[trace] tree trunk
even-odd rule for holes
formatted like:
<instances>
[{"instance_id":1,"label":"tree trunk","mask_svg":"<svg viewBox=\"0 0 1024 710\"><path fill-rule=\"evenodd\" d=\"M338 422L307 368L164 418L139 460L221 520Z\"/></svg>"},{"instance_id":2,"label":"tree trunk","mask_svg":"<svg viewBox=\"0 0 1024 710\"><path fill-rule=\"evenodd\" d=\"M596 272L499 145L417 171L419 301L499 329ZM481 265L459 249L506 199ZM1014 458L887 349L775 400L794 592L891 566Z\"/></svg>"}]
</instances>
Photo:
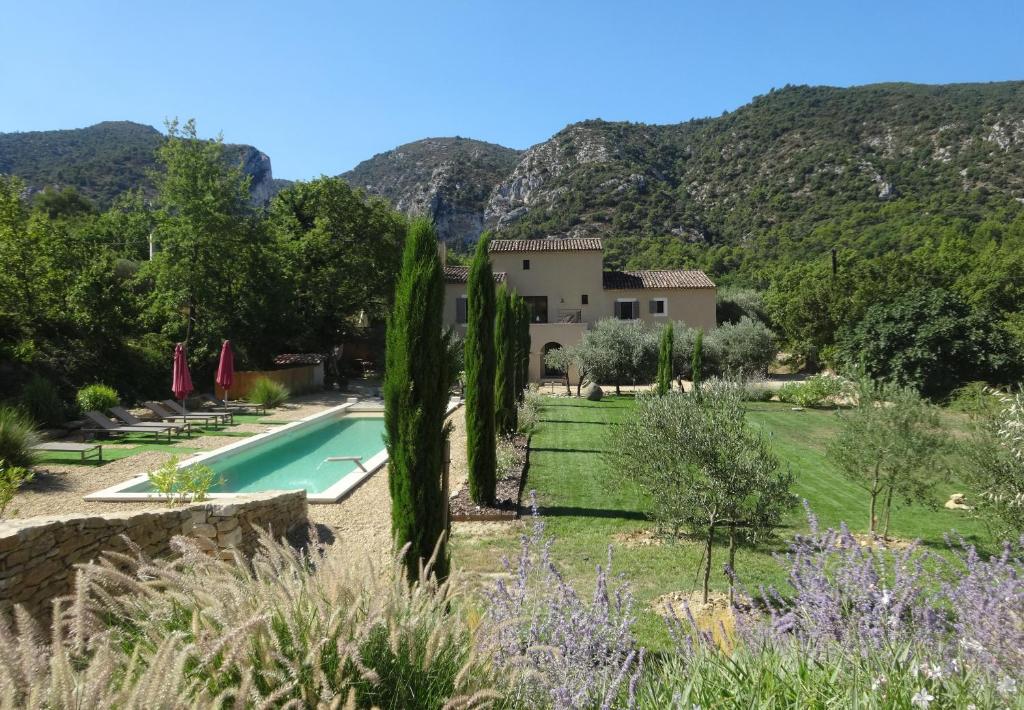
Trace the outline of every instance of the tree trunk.
<instances>
[{"instance_id":1,"label":"tree trunk","mask_svg":"<svg viewBox=\"0 0 1024 710\"><path fill-rule=\"evenodd\" d=\"M709 588L711 568L711 561L715 524L712 522L709 526L705 549L705 555L706 555L702 590L703 594L702 598L705 605L708 601L709 595Z\"/></svg>"},{"instance_id":2,"label":"tree trunk","mask_svg":"<svg viewBox=\"0 0 1024 710\"><path fill-rule=\"evenodd\" d=\"M891 486L887 489L885 505L885 517L884 521L883 534L882 533L883 540L887 540L889 535L889 529L891 512L891 508L893 489Z\"/></svg>"},{"instance_id":3,"label":"tree trunk","mask_svg":"<svg viewBox=\"0 0 1024 710\"><path fill-rule=\"evenodd\" d=\"M567 396L571 396L572 392L570 384L570 379L568 373L569 372L566 372L565 381L565 385L567 392Z\"/></svg>"},{"instance_id":4,"label":"tree trunk","mask_svg":"<svg viewBox=\"0 0 1024 710\"><path fill-rule=\"evenodd\" d=\"M576 394L577 398L581 397L581 391L583 379L583 375L580 375L577 383L576 390Z\"/></svg>"},{"instance_id":5,"label":"tree trunk","mask_svg":"<svg viewBox=\"0 0 1024 710\"><path fill-rule=\"evenodd\" d=\"M733 606L735 601L735 562L736 540L736 523L731 523L729 531L728 570L729 586L729 600L730 606Z\"/></svg>"},{"instance_id":6,"label":"tree trunk","mask_svg":"<svg viewBox=\"0 0 1024 710\"><path fill-rule=\"evenodd\" d=\"M870 495L870 511L869 534L871 538L873 538L876 530L876 506L877 492L872 491Z\"/></svg>"}]
</instances>

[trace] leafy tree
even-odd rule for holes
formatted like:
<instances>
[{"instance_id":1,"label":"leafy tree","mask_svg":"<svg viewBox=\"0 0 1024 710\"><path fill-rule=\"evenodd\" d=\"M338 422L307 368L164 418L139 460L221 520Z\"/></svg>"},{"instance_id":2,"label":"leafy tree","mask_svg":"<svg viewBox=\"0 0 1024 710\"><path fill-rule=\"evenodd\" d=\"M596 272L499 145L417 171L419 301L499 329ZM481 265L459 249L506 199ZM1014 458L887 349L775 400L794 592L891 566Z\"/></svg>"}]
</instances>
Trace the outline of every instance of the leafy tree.
<instances>
[{"instance_id":1,"label":"leafy tree","mask_svg":"<svg viewBox=\"0 0 1024 710\"><path fill-rule=\"evenodd\" d=\"M991 524L996 539L1013 539L1024 533L1024 446L1021 435L1024 430L1024 396L1019 387L1015 393L1000 393L990 390L984 394L985 402L973 414L973 437L964 445L967 477L978 491L977 507Z\"/></svg>"},{"instance_id":2,"label":"leafy tree","mask_svg":"<svg viewBox=\"0 0 1024 710\"><path fill-rule=\"evenodd\" d=\"M937 473L941 467L941 454L947 444L939 425L937 410L912 389L889 383L875 382L865 378L859 383L856 406L839 414L839 428L835 438L828 443L828 455L848 479L866 492L869 499L869 531L873 536L878 530L878 506L881 498L884 514L883 538L888 536L893 498L897 494L908 501L927 502L938 480Z\"/></svg>"},{"instance_id":3,"label":"leafy tree","mask_svg":"<svg viewBox=\"0 0 1024 710\"><path fill-rule=\"evenodd\" d=\"M965 382L1014 377L1019 370L1019 362L1008 334L993 323L991 318L973 311L968 304L951 292L940 289L914 289L889 301L868 308L863 320L847 332L841 343L841 357L847 367L862 370L876 379L885 379L918 389L929 398L943 398Z\"/></svg>"},{"instance_id":4,"label":"leafy tree","mask_svg":"<svg viewBox=\"0 0 1024 710\"><path fill-rule=\"evenodd\" d=\"M386 439L389 456L389 482L392 504L392 532L396 547L410 546L404 559L410 583L418 579L419 569L437 550L435 569L440 578L447 575L448 563L445 542L448 501L443 496L443 447L449 433L444 422L450 384L446 365L447 337L442 328L444 281L436 246L436 235L428 220L417 220L410 226L392 312L388 320L384 386Z\"/></svg>"},{"instance_id":5,"label":"leafy tree","mask_svg":"<svg viewBox=\"0 0 1024 710\"><path fill-rule=\"evenodd\" d=\"M516 430L516 381L519 364L516 357L519 334L515 317L512 294L503 283L496 291L496 315L494 323L494 342L496 359L495 380L495 424L499 434L506 435Z\"/></svg>"},{"instance_id":6,"label":"leafy tree","mask_svg":"<svg viewBox=\"0 0 1024 710\"><path fill-rule=\"evenodd\" d=\"M728 531L730 586L735 566L735 549L738 538L757 540L778 525L784 513L796 502L789 492L793 478L789 472L782 472L765 436L747 425L738 385L714 379L704 384L700 395L672 392L664 396L640 396L632 416L615 431L615 458L628 454L629 464L616 460L616 468L648 494L651 516L675 535L684 529L704 539L703 598L707 602L716 531Z\"/></svg>"},{"instance_id":7,"label":"leafy tree","mask_svg":"<svg viewBox=\"0 0 1024 710\"><path fill-rule=\"evenodd\" d=\"M665 395L671 390L673 357L673 325L670 323L662 329L659 356L657 380L657 391L659 395Z\"/></svg>"},{"instance_id":8,"label":"leafy tree","mask_svg":"<svg viewBox=\"0 0 1024 710\"><path fill-rule=\"evenodd\" d=\"M299 182L278 194L271 202L269 217L272 231L282 252L295 328L290 329L290 347L302 352L332 352L358 330L361 315L371 323L383 319L392 300L406 226L404 219L379 198L368 198L340 178L323 177L309 182Z\"/></svg>"},{"instance_id":9,"label":"leafy tree","mask_svg":"<svg viewBox=\"0 0 1024 710\"><path fill-rule=\"evenodd\" d=\"M158 150L158 159L164 170L156 176L159 193L158 225L154 237L158 250L153 261L148 263L143 275L152 278L153 288L149 296L148 318L171 340L183 339L192 360L211 370L224 335L230 333L242 359L258 362L268 359L274 348L267 341L274 338L279 326L270 319L283 310L267 303L285 290L277 286L280 271L271 256L266 233L249 204L248 179L238 167L226 164L222 139L207 141L198 138L194 121L190 120L181 128L176 121L168 122L168 139Z\"/></svg>"},{"instance_id":10,"label":"leafy tree","mask_svg":"<svg viewBox=\"0 0 1024 710\"><path fill-rule=\"evenodd\" d=\"M468 320L465 341L466 392L465 403L467 438L468 480L471 497L477 504L494 504L496 480L495 387L496 366L494 342L495 288L488 250L491 235L482 235L468 273L467 294Z\"/></svg>"},{"instance_id":11,"label":"leafy tree","mask_svg":"<svg viewBox=\"0 0 1024 710\"><path fill-rule=\"evenodd\" d=\"M735 323L726 323L708 333L707 340L714 340L714 349L718 356L716 366L717 374L744 377L767 375L769 365L773 362L778 351L776 340L771 330L760 321L745 316Z\"/></svg>"},{"instance_id":12,"label":"leafy tree","mask_svg":"<svg viewBox=\"0 0 1024 710\"><path fill-rule=\"evenodd\" d=\"M624 320L609 318L600 320L584 334L578 354L586 371L593 381L615 385L617 394L621 394L621 384L649 383L654 377L658 349L657 335L637 320Z\"/></svg>"},{"instance_id":13,"label":"leafy tree","mask_svg":"<svg viewBox=\"0 0 1024 710\"><path fill-rule=\"evenodd\" d=\"M573 362L573 355L571 347L564 346L557 348L552 348L545 353L544 360L544 365L549 369L559 373L563 376L567 394L572 394L569 379L569 369Z\"/></svg>"}]
</instances>

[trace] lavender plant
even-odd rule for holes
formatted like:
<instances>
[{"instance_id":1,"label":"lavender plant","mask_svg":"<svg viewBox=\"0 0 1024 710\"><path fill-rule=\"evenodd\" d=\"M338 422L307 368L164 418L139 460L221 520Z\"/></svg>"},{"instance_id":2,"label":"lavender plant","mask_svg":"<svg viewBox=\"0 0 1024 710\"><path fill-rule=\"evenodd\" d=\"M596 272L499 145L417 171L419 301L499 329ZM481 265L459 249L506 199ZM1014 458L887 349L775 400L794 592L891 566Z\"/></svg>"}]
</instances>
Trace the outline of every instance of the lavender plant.
<instances>
[{"instance_id":1,"label":"lavender plant","mask_svg":"<svg viewBox=\"0 0 1024 710\"><path fill-rule=\"evenodd\" d=\"M530 533L523 535L517 562L504 561L511 580L498 582L488 594L489 608L482 648L506 682L510 701L515 707L589 708L634 707L636 684L642 671L644 654L633 637L633 600L627 585L611 573L611 551L606 567L597 566L595 589L588 603L559 572L551 557L552 538L545 536L544 523L537 515L535 496L532 492L534 516Z\"/></svg>"}]
</instances>

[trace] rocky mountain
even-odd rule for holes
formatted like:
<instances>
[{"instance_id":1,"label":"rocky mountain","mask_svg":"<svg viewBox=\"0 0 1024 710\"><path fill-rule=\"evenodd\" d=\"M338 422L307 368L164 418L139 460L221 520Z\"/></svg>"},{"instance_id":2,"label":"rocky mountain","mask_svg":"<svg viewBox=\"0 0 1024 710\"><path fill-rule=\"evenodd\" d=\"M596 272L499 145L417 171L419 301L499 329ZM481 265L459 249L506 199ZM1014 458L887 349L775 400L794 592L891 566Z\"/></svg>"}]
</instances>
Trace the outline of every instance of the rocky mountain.
<instances>
[{"instance_id":1,"label":"rocky mountain","mask_svg":"<svg viewBox=\"0 0 1024 710\"><path fill-rule=\"evenodd\" d=\"M163 138L161 133L151 126L126 121L104 122L82 129L11 133L0 133L0 173L11 174L21 177L33 191L49 186L60 188L72 186L102 208L107 207L121 192L139 187L147 191L154 190L150 172L156 168L155 152ZM240 162L245 173L252 177L251 190L254 202L263 203L289 183L273 178L270 157L251 146L245 145L227 145L228 158Z\"/></svg>"},{"instance_id":2,"label":"rocky mountain","mask_svg":"<svg viewBox=\"0 0 1024 710\"><path fill-rule=\"evenodd\" d=\"M407 144L368 159L341 176L355 186L385 198L399 211L411 216L426 215L433 219L440 235L450 244L463 246L476 240L483 230L486 205L496 185L509 176L521 157L521 151L480 141L457 137L453 138L431 138Z\"/></svg>"},{"instance_id":3,"label":"rocky mountain","mask_svg":"<svg viewBox=\"0 0 1024 710\"><path fill-rule=\"evenodd\" d=\"M755 98L751 103L721 117L670 125L651 125L589 121L567 127L551 139L528 150L511 174L492 190L485 212L485 224L511 237L628 235L668 236L699 243L741 244L751 235L786 225L798 235L822 219L837 217L851 204L880 206L903 199L948 206L961 202L965 194L996 195L1024 202L1024 82L936 86L888 84L849 88L789 87Z\"/></svg>"},{"instance_id":4,"label":"rocky mountain","mask_svg":"<svg viewBox=\"0 0 1024 710\"><path fill-rule=\"evenodd\" d=\"M884 215L897 210L978 217L1024 201L1024 81L986 84L935 85L883 84L846 88L795 86L774 90L723 116L667 125L586 121L571 125L524 153L464 139L431 139L406 145L365 162L343 177L390 200L401 212L433 215L443 235L454 244L472 241L485 227L511 239L556 236L606 236L620 265L630 260L636 268L678 265L681 253L692 254L718 249L730 260L729 248L744 249L756 240L827 250L828 238L808 236L828 223L855 214ZM645 250L652 254L638 263L635 255Z\"/></svg>"}]
</instances>

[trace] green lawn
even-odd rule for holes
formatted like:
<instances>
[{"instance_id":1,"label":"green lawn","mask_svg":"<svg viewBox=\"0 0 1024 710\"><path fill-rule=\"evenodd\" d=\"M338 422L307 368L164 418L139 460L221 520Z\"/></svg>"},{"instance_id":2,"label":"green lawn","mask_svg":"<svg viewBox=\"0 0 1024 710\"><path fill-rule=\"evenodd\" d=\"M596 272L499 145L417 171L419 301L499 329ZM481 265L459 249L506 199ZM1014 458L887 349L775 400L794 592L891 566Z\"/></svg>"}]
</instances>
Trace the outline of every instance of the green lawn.
<instances>
[{"instance_id":1,"label":"green lawn","mask_svg":"<svg viewBox=\"0 0 1024 710\"><path fill-rule=\"evenodd\" d=\"M527 491L535 489L548 532L555 537L554 556L569 578L592 581L596 565L604 565L609 544L614 546L613 571L624 574L636 596L640 638L656 648L668 642L661 621L650 609L650 600L669 591L695 589L702 551L698 543L687 541L644 547L621 545L615 537L653 527L645 518L643 496L631 486L624 485L613 472L614 460L606 457L610 427L627 415L634 404L630 397L610 397L600 402L563 398L546 398L541 415L541 422L533 438ZM836 525L844 519L854 531L866 530L867 503L862 493L845 479L825 458L824 448L835 427L835 412L824 410L792 411L789 405L774 403L749 403L750 421L768 433L783 464L791 466L796 478L795 493L807 500L824 525ZM921 538L927 545L945 547L941 534L954 527L969 539L981 542L986 532L980 522L960 513L917 505L901 506L894 513L891 535L903 538ZM737 554L737 571L746 585L783 582L780 567L770 554L785 550L785 538L807 527L802 509L793 511L775 543L754 549L742 547ZM506 536L477 538L456 534L452 550L454 565L473 572L488 573L499 571L501 555L515 555L518 543L517 529ZM712 583L717 590L728 588L722 569L725 559L724 548L715 551ZM964 489L951 483L942 485L936 497L940 504L950 492Z\"/></svg>"}]
</instances>

